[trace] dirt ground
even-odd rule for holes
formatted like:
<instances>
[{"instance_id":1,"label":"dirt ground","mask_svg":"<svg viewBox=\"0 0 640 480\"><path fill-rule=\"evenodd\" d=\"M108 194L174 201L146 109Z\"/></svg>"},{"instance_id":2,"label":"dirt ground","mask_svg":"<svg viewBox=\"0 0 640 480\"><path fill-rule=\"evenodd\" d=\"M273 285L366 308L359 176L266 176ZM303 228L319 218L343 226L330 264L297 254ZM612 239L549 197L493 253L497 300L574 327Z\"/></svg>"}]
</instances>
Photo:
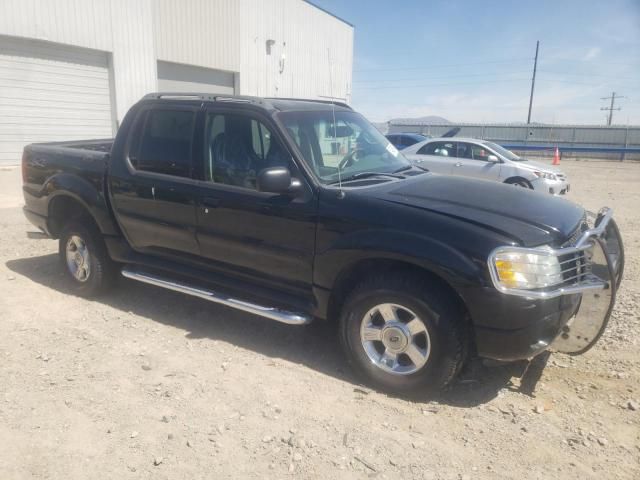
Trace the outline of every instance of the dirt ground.
<instances>
[{"instance_id":1,"label":"dirt ground","mask_svg":"<svg viewBox=\"0 0 640 480\"><path fill-rule=\"evenodd\" d=\"M536 479L549 478L640 479L640 163L562 161L573 185L569 198L595 210L604 205L613 207L626 243L627 265L625 278L608 332L594 349L580 358L554 354L535 363L521 384L515 366L487 368L475 361L450 391L436 401L417 402L391 397L362 387L345 366L332 326L288 327L149 286L122 280L118 289L97 301L75 298L65 290L56 258L57 242L26 238L33 229L21 214L20 169L0 169L0 479L100 479L295 478Z\"/></svg>"}]
</instances>

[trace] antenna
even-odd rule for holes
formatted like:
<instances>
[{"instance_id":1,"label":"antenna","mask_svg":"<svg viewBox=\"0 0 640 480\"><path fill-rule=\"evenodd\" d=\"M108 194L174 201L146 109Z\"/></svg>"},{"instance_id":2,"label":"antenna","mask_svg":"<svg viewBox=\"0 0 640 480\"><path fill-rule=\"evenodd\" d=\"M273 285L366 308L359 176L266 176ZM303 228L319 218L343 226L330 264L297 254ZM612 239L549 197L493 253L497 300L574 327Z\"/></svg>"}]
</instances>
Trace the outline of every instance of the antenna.
<instances>
[{"instance_id":1,"label":"antenna","mask_svg":"<svg viewBox=\"0 0 640 480\"><path fill-rule=\"evenodd\" d=\"M330 92L330 98L332 110L333 124L333 145L336 146L337 142L336 119L335 112L335 106L333 94L332 73L331 53L329 48L327 48L329 68ZM342 189L340 162L339 162L337 167L339 190L339 198L344 198L344 192Z\"/></svg>"}]
</instances>

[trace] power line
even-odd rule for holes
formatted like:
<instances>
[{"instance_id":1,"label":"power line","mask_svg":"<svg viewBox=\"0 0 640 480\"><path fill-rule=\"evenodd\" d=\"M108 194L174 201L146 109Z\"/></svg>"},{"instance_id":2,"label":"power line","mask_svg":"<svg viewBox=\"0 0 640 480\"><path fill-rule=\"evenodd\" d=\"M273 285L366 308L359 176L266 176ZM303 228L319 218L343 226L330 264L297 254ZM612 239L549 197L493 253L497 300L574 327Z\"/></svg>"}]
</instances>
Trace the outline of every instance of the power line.
<instances>
[{"instance_id":1,"label":"power line","mask_svg":"<svg viewBox=\"0 0 640 480\"><path fill-rule=\"evenodd\" d=\"M530 80L530 77L521 77L517 78L492 80L477 80L469 82L428 83L414 84L375 85L354 86L359 90L396 89L415 88L419 88L441 86L472 85L477 85L508 82L519 82L527 80ZM602 87L603 83L598 84L579 82L571 80L563 80L550 78L546 78L537 76L536 79L537 82L552 83L560 83L574 85L578 85L598 87Z\"/></svg>"},{"instance_id":2,"label":"power line","mask_svg":"<svg viewBox=\"0 0 640 480\"><path fill-rule=\"evenodd\" d=\"M616 110L620 111L622 107L614 108L615 101L617 97L618 99L623 98L627 98L623 96L616 96L616 92L612 92L612 95L609 97L601 97L602 100L611 100L610 105L609 107L601 107L600 110L603 111L609 111L607 125L611 126L612 123L613 111Z\"/></svg>"},{"instance_id":3,"label":"power line","mask_svg":"<svg viewBox=\"0 0 640 480\"><path fill-rule=\"evenodd\" d=\"M394 78L361 80L354 80L354 84L367 83L399 82L404 81L412 81L426 79L434 79L455 78L464 77L462 78L472 77L493 76L502 77L505 75L498 72L490 72L486 73L481 73L473 74L461 73L444 75L428 76L422 75L415 77ZM522 70L522 71L509 72L512 74L521 74L529 71Z\"/></svg>"},{"instance_id":4,"label":"power line","mask_svg":"<svg viewBox=\"0 0 640 480\"><path fill-rule=\"evenodd\" d=\"M442 86L472 85L512 82L520 82L524 80L528 80L528 78L525 77L521 78L513 79L491 80L465 82L461 82L433 84L400 85L384 85L366 86L358 87L358 90L367 90L390 89L403 89L420 88Z\"/></svg>"},{"instance_id":5,"label":"power line","mask_svg":"<svg viewBox=\"0 0 640 480\"><path fill-rule=\"evenodd\" d=\"M610 78L614 78L618 80L637 80L630 77L623 77L612 75L606 75L591 73L592 72L587 73L561 72L544 70L538 69L538 73L542 73L554 75L561 75L585 77L593 77Z\"/></svg>"},{"instance_id":6,"label":"power line","mask_svg":"<svg viewBox=\"0 0 640 480\"><path fill-rule=\"evenodd\" d=\"M414 67L416 66L400 67L369 68L359 69L355 69L353 73L362 72L385 71L423 70L428 70L436 68L442 68L457 67L471 65L498 64L528 61L531 59L528 58L519 58L515 59L509 59L497 61L470 62L446 64L439 64L434 67Z\"/></svg>"}]
</instances>

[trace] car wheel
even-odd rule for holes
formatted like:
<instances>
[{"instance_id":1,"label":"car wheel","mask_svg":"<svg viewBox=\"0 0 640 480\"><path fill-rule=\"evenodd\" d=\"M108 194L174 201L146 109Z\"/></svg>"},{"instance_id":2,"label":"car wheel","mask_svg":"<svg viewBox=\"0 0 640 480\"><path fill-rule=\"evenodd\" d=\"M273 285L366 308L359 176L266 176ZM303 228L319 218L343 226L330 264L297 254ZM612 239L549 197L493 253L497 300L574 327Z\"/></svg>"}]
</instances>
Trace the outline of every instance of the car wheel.
<instances>
[{"instance_id":1,"label":"car wheel","mask_svg":"<svg viewBox=\"0 0 640 480\"><path fill-rule=\"evenodd\" d=\"M399 274L376 277L364 282L354 289L345 302L340 319L341 342L350 362L368 383L383 390L395 393L435 393L447 385L461 368L466 350L464 313L451 294L435 283L415 275Z\"/></svg>"},{"instance_id":2,"label":"car wheel","mask_svg":"<svg viewBox=\"0 0 640 480\"><path fill-rule=\"evenodd\" d=\"M73 291L78 295L88 297L102 293L111 286L115 278L116 269L114 263L109 257L100 233L97 228L87 222L72 221L63 228L59 240L59 257L65 273L71 284Z\"/></svg>"}]
</instances>

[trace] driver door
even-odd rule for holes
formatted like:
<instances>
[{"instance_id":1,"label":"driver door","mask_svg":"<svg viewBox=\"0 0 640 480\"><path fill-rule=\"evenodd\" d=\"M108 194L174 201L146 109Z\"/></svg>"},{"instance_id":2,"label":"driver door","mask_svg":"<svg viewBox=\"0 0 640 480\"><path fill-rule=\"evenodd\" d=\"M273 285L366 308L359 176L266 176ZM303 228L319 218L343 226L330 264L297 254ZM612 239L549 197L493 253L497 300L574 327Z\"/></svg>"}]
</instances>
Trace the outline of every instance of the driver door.
<instances>
[{"instance_id":1,"label":"driver door","mask_svg":"<svg viewBox=\"0 0 640 480\"><path fill-rule=\"evenodd\" d=\"M500 162L491 161L488 157L496 155L494 153L482 146L473 143L465 142L458 142L457 155L456 161L453 165L452 174L456 175L495 181L500 181L500 172L501 166Z\"/></svg>"},{"instance_id":2,"label":"driver door","mask_svg":"<svg viewBox=\"0 0 640 480\"><path fill-rule=\"evenodd\" d=\"M242 276L252 282L298 294L311 292L312 268L315 239L316 204L313 193L300 173L282 139L268 119L236 109L228 110L219 107L206 110L203 121L204 145L196 204L197 227L196 236L203 256L211 269ZM256 177L261 169L276 166L286 166L304 185L303 193L295 196L261 192L256 189Z\"/></svg>"}]
</instances>

